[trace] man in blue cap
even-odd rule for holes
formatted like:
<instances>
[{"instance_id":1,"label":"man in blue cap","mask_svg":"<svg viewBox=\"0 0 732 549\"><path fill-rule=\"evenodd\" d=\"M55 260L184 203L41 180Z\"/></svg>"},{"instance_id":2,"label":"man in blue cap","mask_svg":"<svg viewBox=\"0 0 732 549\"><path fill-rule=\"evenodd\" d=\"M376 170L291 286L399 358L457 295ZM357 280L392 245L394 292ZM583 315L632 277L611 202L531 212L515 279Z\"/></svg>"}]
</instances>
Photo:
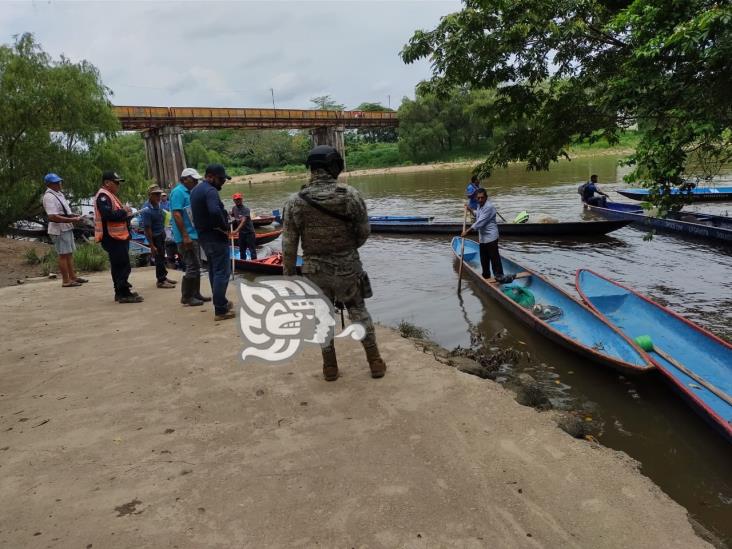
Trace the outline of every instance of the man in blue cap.
<instances>
[{"instance_id":1,"label":"man in blue cap","mask_svg":"<svg viewBox=\"0 0 732 549\"><path fill-rule=\"evenodd\" d=\"M47 187L42 199L42 203L48 219L48 233L54 244L55 249L58 255L59 269L61 271L63 287L77 287L88 281L76 275L73 262L73 254L75 247L73 228L73 224L80 221L81 217L73 213L70 206L61 189L63 181L61 177L54 173L50 173L45 176L44 180Z\"/></svg>"},{"instance_id":2,"label":"man in blue cap","mask_svg":"<svg viewBox=\"0 0 732 549\"><path fill-rule=\"evenodd\" d=\"M227 180L231 179L222 164L210 164L206 169L203 180L190 191L190 202L194 225L198 235L198 239L207 259L209 279L212 289L216 321L235 318L235 314L232 310L233 304L226 298L226 292L231 271L231 250L229 240L229 226L228 215L219 195L220 190Z\"/></svg>"}]
</instances>

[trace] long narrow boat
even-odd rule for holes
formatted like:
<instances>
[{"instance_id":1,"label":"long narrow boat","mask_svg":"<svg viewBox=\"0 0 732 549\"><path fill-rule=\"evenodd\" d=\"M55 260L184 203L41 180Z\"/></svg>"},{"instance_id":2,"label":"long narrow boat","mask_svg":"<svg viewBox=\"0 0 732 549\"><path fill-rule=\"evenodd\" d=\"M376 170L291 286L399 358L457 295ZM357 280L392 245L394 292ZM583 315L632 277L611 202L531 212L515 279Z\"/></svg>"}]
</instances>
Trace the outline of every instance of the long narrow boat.
<instances>
[{"instance_id":1,"label":"long narrow boat","mask_svg":"<svg viewBox=\"0 0 732 549\"><path fill-rule=\"evenodd\" d=\"M275 240L282 234L283 230L280 229L262 233L256 233L255 240L256 245L259 246L266 244ZM148 245L148 241L144 233L134 230L130 232L132 241L136 241L147 246ZM229 238L238 238L238 233L229 233Z\"/></svg>"},{"instance_id":2,"label":"long narrow boat","mask_svg":"<svg viewBox=\"0 0 732 549\"><path fill-rule=\"evenodd\" d=\"M613 202L607 202L605 207L584 204L587 208L609 219L630 219L632 223L667 233L674 233L708 240L732 243L732 218L724 216L687 212L677 212L669 213L666 218L659 218L646 215L641 207L636 205Z\"/></svg>"},{"instance_id":3,"label":"long narrow boat","mask_svg":"<svg viewBox=\"0 0 732 549\"><path fill-rule=\"evenodd\" d=\"M382 215L384 216L369 216L369 223L386 223L390 222L392 223L396 222L401 223L426 223L431 222L434 218L434 216L417 216L415 215L405 216Z\"/></svg>"},{"instance_id":4,"label":"long narrow boat","mask_svg":"<svg viewBox=\"0 0 732 549\"><path fill-rule=\"evenodd\" d=\"M576 287L585 302L610 323L619 329L628 337L650 336L654 348L658 349L727 395L732 395L732 345L690 321L629 288L588 270L580 269L576 275ZM650 359L687 402L700 414L732 441L732 405L655 352L650 352Z\"/></svg>"},{"instance_id":5,"label":"long narrow boat","mask_svg":"<svg viewBox=\"0 0 732 549\"><path fill-rule=\"evenodd\" d=\"M564 222L550 223L497 223L500 237L516 236L547 237L566 237L583 238L603 235L621 228L631 223L631 220L615 220L611 221ZM390 222L370 223L371 233L422 234L442 234L459 235L462 231L462 222L438 222L428 223L424 222L414 223L403 222L395 223Z\"/></svg>"},{"instance_id":6,"label":"long narrow boat","mask_svg":"<svg viewBox=\"0 0 732 549\"><path fill-rule=\"evenodd\" d=\"M543 277L506 257L502 253L501 258L505 274L530 273L528 277L515 279L511 284L500 284L482 279L478 243L471 240L465 240L464 261L464 269L475 280L481 289L494 298L507 310L554 342L588 359L623 372L633 374L643 373L652 370L652 366L647 356L617 330L609 325L592 310ZM562 315L554 320L543 320L533 309L525 308L506 295L503 290L512 286L527 289L532 293L537 304L558 307ZM452 239L452 249L456 257L460 258L461 239L457 237Z\"/></svg>"},{"instance_id":7,"label":"long narrow boat","mask_svg":"<svg viewBox=\"0 0 732 549\"><path fill-rule=\"evenodd\" d=\"M435 216L425 216L409 215L405 216L387 215L381 216L369 216L369 223L431 223ZM281 225L282 221L281 215L279 210L273 210L272 215L273 219L276 224Z\"/></svg>"},{"instance_id":8,"label":"long narrow boat","mask_svg":"<svg viewBox=\"0 0 732 549\"><path fill-rule=\"evenodd\" d=\"M683 196L689 199L693 202L716 201L732 201L732 187L695 187L689 192L683 192L676 188L671 191L672 196L678 195ZM649 196L649 189L635 188L637 189L624 189L616 191L620 194L634 200L647 200Z\"/></svg>"},{"instance_id":9,"label":"long narrow boat","mask_svg":"<svg viewBox=\"0 0 732 549\"><path fill-rule=\"evenodd\" d=\"M275 220L275 217L271 215L267 216L257 216L252 218L253 225L256 227L264 226L272 224Z\"/></svg>"},{"instance_id":10,"label":"long narrow boat","mask_svg":"<svg viewBox=\"0 0 732 549\"><path fill-rule=\"evenodd\" d=\"M240 250L236 247L232 247L230 250L234 260L234 264L237 271L248 272L259 274L274 275L283 275L283 262L282 253L278 251L272 252L266 256L255 260L241 259ZM296 267L299 274L303 262L302 258L298 256L296 262Z\"/></svg>"}]
</instances>

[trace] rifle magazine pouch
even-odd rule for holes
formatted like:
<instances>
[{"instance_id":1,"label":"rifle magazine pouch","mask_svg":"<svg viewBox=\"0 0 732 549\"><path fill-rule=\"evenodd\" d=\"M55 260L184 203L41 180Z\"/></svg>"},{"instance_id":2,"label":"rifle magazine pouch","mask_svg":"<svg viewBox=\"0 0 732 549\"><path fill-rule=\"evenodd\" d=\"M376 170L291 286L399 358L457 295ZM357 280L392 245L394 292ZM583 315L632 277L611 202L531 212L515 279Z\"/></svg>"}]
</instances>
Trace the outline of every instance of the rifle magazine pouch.
<instances>
[{"instance_id":1,"label":"rifle magazine pouch","mask_svg":"<svg viewBox=\"0 0 732 549\"><path fill-rule=\"evenodd\" d=\"M367 272L363 271L360 276L360 280L361 294L364 299L368 298L373 297L373 293L369 278Z\"/></svg>"}]
</instances>

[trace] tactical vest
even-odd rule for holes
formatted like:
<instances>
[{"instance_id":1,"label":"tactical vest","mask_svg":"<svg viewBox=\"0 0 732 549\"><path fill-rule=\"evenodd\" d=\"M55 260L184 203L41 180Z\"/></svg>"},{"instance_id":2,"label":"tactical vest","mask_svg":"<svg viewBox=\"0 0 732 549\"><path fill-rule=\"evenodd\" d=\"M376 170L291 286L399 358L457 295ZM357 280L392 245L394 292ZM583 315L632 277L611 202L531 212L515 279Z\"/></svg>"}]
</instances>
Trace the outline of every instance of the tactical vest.
<instances>
[{"instance_id":1,"label":"tactical vest","mask_svg":"<svg viewBox=\"0 0 732 549\"><path fill-rule=\"evenodd\" d=\"M343 253L356 250L357 244L352 221L346 221L327 214L313 207L300 197L302 205L300 209L301 233L301 245L305 256ZM350 196L347 190L342 187L336 187L334 192L325 200L316 200L311 190L318 190L311 187L303 191L322 207L340 216L345 216Z\"/></svg>"},{"instance_id":2,"label":"tactical vest","mask_svg":"<svg viewBox=\"0 0 732 549\"><path fill-rule=\"evenodd\" d=\"M100 194L107 196L111 201L113 210L120 210L124 208L118 198L114 194L101 187L95 196L94 202L95 206L94 211L95 225L95 229L94 233L96 242L102 242L104 231L104 223L102 219L101 214L96 206L97 200ZM127 240L130 238L127 221L106 221L108 236L118 240Z\"/></svg>"}]
</instances>

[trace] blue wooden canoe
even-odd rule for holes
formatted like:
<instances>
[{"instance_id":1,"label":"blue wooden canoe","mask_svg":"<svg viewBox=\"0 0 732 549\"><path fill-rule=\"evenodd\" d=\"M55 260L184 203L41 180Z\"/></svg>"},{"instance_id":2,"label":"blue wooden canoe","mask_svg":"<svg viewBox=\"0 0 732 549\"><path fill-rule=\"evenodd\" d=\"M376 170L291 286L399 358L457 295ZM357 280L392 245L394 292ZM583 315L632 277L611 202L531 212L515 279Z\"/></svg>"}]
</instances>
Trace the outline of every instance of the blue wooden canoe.
<instances>
[{"instance_id":1,"label":"blue wooden canoe","mask_svg":"<svg viewBox=\"0 0 732 549\"><path fill-rule=\"evenodd\" d=\"M732 244L732 218L724 216L690 212L673 212L668 214L666 218L659 218L646 215L641 207L636 205L613 202L607 202L605 207L584 204L587 208L609 219L630 219L634 225L639 225L665 233L674 233L706 240Z\"/></svg>"},{"instance_id":2,"label":"blue wooden canoe","mask_svg":"<svg viewBox=\"0 0 732 549\"><path fill-rule=\"evenodd\" d=\"M645 334L651 337L654 347L658 348L687 368L728 395L732 394L732 345L706 330L633 290L591 271L582 269L577 271L576 287L585 302L631 339ZM649 355L652 361L688 403L732 442L732 406L657 354L652 351Z\"/></svg>"},{"instance_id":3,"label":"blue wooden canoe","mask_svg":"<svg viewBox=\"0 0 732 549\"><path fill-rule=\"evenodd\" d=\"M538 274L509 259L502 254L501 258L505 274L515 274L525 271L531 274L528 278L516 278L512 283L504 285L485 280L481 275L478 243L465 239L464 269L470 277L476 280L480 288L494 298L507 310L524 322L558 344L593 361L616 369L625 373L637 374L651 371L653 367L648 357L623 335L608 324L592 310ZM506 295L501 289L507 286L519 286L532 292L537 304L557 306L561 309L562 315L555 320L545 321L534 314L532 309L524 308ZM452 249L456 257L460 258L461 238L455 237L452 241Z\"/></svg>"},{"instance_id":4,"label":"blue wooden canoe","mask_svg":"<svg viewBox=\"0 0 732 549\"><path fill-rule=\"evenodd\" d=\"M712 201L732 201L732 187L694 187L690 192L686 191L680 191L677 187L671 190L672 196L678 195L688 198L693 202ZM635 188L637 189L625 189L616 191L620 194L634 200L647 200L649 196L649 189Z\"/></svg>"}]
</instances>

